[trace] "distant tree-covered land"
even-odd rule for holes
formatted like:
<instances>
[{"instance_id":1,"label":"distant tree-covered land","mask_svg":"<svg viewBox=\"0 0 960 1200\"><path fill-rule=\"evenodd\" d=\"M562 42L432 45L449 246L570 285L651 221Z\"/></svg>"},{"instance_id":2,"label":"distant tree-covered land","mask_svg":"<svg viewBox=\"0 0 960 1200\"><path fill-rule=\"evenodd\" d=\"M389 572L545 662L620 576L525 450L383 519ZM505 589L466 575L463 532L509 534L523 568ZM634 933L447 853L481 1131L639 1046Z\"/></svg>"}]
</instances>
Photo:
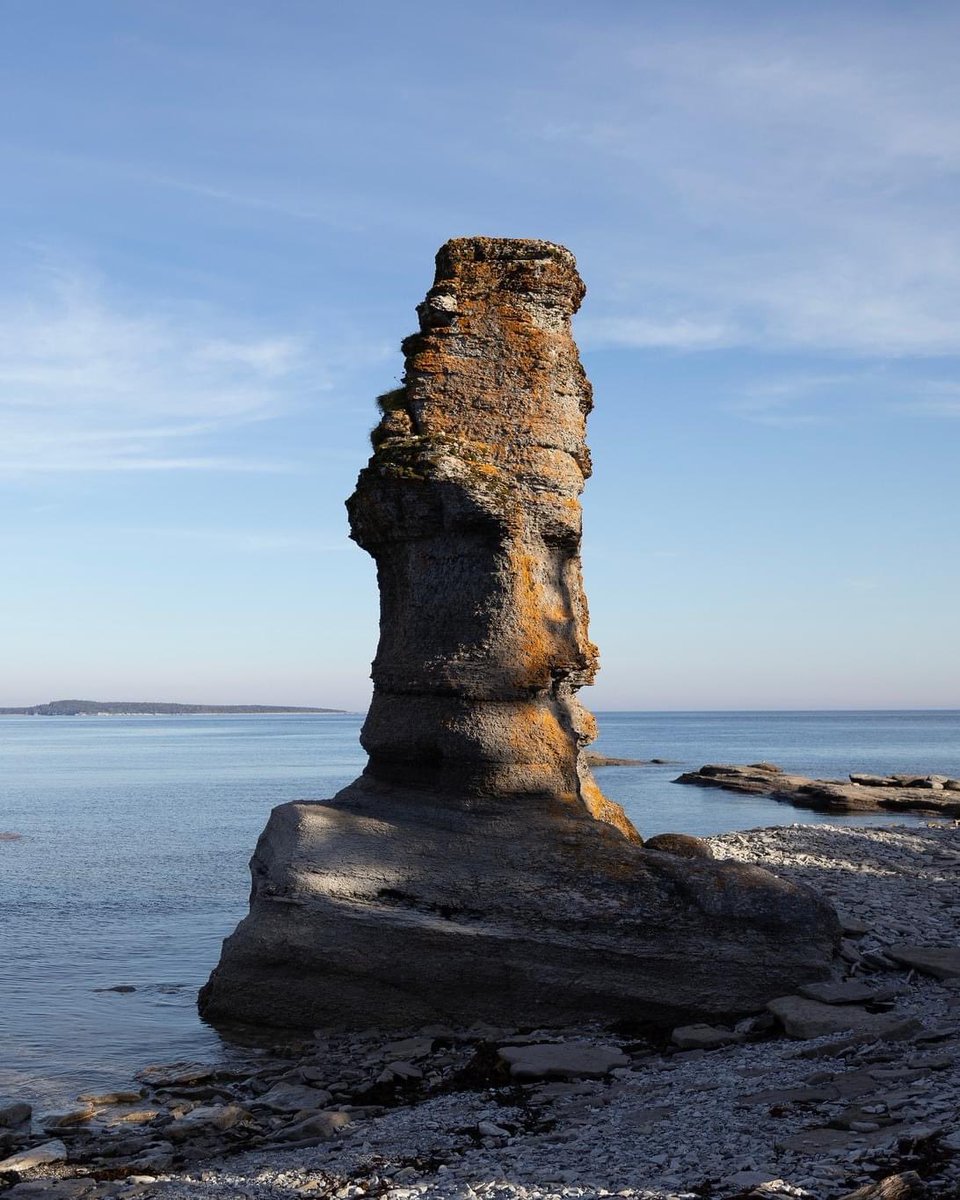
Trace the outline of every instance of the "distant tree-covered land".
<instances>
[{"instance_id":1,"label":"distant tree-covered land","mask_svg":"<svg viewBox=\"0 0 960 1200\"><path fill-rule=\"evenodd\" d=\"M98 701L80 700L60 700L32 706L0 708L0 715L55 716L231 714L335 713L345 710L296 706L231 705L209 705L157 702Z\"/></svg>"}]
</instances>

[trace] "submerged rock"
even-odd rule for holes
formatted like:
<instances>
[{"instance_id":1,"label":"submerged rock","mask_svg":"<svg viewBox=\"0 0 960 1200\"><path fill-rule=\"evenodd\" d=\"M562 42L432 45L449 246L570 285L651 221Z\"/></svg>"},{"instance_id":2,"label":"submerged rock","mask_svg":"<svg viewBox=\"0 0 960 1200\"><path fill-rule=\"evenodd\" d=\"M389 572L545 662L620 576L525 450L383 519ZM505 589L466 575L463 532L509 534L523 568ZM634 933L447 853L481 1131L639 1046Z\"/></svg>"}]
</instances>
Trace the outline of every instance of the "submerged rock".
<instances>
[{"instance_id":1,"label":"submerged rock","mask_svg":"<svg viewBox=\"0 0 960 1200\"><path fill-rule=\"evenodd\" d=\"M443 1020L541 1025L610 1018L655 1019L672 1025L687 1015L752 1011L808 979L825 977L838 926L832 908L810 891L753 867L646 851L624 811L600 792L584 757L596 726L576 696L597 670L580 570L581 491L591 465L583 434L592 398L569 327L584 290L569 251L548 242L471 238L449 241L438 254L436 282L419 310L421 331L405 341L404 386L380 398L383 419L373 435L375 451L348 504L353 538L376 558L381 597L380 643L373 666L374 697L360 738L370 762L360 779L329 801L283 805L273 811L252 861L251 912L229 939L199 1002L206 1019L304 1027L403 1028Z\"/></svg>"},{"instance_id":2,"label":"submerged rock","mask_svg":"<svg viewBox=\"0 0 960 1200\"><path fill-rule=\"evenodd\" d=\"M29 1119L32 1113L32 1108L30 1104L23 1102L11 1102L0 1107L0 1127L11 1127L21 1124Z\"/></svg>"}]
</instances>

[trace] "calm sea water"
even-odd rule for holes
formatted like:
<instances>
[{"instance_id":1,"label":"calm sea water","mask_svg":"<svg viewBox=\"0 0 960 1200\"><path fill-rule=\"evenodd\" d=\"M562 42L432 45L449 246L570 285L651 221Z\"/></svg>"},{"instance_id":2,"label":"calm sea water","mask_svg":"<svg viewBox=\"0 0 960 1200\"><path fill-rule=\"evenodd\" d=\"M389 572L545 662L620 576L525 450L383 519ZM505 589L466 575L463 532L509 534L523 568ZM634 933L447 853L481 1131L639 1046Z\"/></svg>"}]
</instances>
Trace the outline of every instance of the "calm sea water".
<instances>
[{"instance_id":1,"label":"calm sea water","mask_svg":"<svg viewBox=\"0 0 960 1200\"><path fill-rule=\"evenodd\" d=\"M360 715L133 718L0 718L0 831L22 835L0 845L0 1094L57 1104L81 1091L120 1086L143 1063L216 1053L220 1040L195 1017L195 993L218 958L220 941L246 912L249 882L246 864L271 807L291 799L328 797L360 773L364 759L357 741ZM773 761L791 770L818 776L841 776L850 770L921 771L960 775L960 712L895 713L617 713L601 715L598 750L611 755L672 760L668 767L608 768L599 773L605 792L622 803L645 835L671 830L702 834L773 824L817 821L817 815L774 802L671 784L679 771L713 761ZM885 823L889 818L859 817L849 823ZM118 985L133 986L131 993L104 991Z\"/></svg>"}]
</instances>

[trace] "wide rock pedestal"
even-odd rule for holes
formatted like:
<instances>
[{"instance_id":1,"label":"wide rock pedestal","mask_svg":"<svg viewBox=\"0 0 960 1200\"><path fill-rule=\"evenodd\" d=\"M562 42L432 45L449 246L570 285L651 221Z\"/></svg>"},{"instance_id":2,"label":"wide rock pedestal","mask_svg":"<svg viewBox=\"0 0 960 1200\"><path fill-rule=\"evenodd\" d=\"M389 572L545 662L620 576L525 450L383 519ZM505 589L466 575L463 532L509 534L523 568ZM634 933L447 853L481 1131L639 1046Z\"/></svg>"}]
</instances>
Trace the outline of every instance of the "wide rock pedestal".
<instances>
[{"instance_id":1,"label":"wide rock pedestal","mask_svg":"<svg viewBox=\"0 0 960 1200\"><path fill-rule=\"evenodd\" d=\"M404 1028L437 1021L539 1026L621 1018L675 1023L692 1015L720 1016L757 1010L805 980L824 977L836 934L833 911L810 892L754 867L649 852L571 805L545 799L521 806L504 799L451 799L441 808L435 796L360 780L330 802L287 804L274 809L252 862L254 884L250 914L224 944L222 959L201 997L204 1018L297 1027Z\"/></svg>"},{"instance_id":2,"label":"wide rock pedestal","mask_svg":"<svg viewBox=\"0 0 960 1200\"><path fill-rule=\"evenodd\" d=\"M404 341L404 384L379 398L382 418L372 437L374 452L348 504L352 537L376 559L381 601L380 641L373 667L374 697L360 737L370 759L362 778L328 802L288 804L274 811L253 858L251 912L229 939L199 1002L206 1019L299 1027L403 1027L441 1021L544 1025L621 1018L664 1021L753 1011L798 985L825 975L837 931L836 916L816 895L759 870L646 849L622 808L601 793L582 753L595 736L595 722L576 697L597 671L580 568L581 492L591 464L584 433L592 398L569 325L585 291L569 250L541 241L471 238L450 241L438 253L435 283L418 309L421 330Z\"/></svg>"}]
</instances>

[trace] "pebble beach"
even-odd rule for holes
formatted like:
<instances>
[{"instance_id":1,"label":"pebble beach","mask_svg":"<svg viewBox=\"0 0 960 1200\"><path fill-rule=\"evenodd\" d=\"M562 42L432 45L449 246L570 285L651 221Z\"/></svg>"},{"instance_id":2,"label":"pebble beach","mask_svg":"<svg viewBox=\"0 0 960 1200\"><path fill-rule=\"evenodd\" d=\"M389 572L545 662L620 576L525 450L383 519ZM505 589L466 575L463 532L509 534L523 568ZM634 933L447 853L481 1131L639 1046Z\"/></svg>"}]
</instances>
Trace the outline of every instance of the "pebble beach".
<instances>
[{"instance_id":1,"label":"pebble beach","mask_svg":"<svg viewBox=\"0 0 960 1200\"><path fill-rule=\"evenodd\" d=\"M170 1200L289 1200L297 1196L398 1200L587 1200L614 1195L639 1200L752 1197L813 1197L960 1196L960 825L931 824L864 828L798 825L726 834L708 840L716 857L755 863L818 889L836 904L844 931L831 982L728 1025L696 1025L660 1032L621 1029L531 1030L428 1027L403 1038L367 1031L238 1053L235 1063L156 1064L142 1071L127 1095L85 1096L67 1113L1 1114L5 1200L157 1196Z\"/></svg>"}]
</instances>

